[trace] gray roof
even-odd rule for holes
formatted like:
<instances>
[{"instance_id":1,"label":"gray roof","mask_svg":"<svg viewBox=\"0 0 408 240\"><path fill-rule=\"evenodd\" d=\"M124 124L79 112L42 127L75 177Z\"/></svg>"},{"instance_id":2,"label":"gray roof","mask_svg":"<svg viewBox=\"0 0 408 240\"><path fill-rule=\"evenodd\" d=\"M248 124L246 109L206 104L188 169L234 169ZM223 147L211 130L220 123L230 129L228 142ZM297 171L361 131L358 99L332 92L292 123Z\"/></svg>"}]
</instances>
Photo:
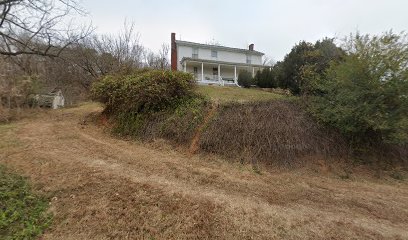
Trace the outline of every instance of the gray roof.
<instances>
[{"instance_id":1,"label":"gray roof","mask_svg":"<svg viewBox=\"0 0 408 240\"><path fill-rule=\"evenodd\" d=\"M59 91L60 91L62 90L58 87L45 86L47 87L43 87L43 89L38 93L41 95L46 95L53 96L57 95Z\"/></svg>"},{"instance_id":2,"label":"gray roof","mask_svg":"<svg viewBox=\"0 0 408 240\"><path fill-rule=\"evenodd\" d=\"M257 51L254 50L252 51L248 49L244 49L228 47L224 46L216 45L204 44L192 42L177 40L176 39L176 44L180 45L198 47L212 49L216 49L228 51L235 52L247 53L257 55L264 55L264 53Z\"/></svg>"}]
</instances>

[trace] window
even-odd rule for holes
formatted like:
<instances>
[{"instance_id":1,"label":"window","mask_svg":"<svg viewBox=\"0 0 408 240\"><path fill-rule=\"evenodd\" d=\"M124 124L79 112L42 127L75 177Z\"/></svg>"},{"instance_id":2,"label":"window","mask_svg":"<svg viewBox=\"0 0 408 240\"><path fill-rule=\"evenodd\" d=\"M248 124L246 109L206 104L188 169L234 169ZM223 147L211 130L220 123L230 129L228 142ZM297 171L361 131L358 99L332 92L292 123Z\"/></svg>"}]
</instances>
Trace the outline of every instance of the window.
<instances>
[{"instance_id":1,"label":"window","mask_svg":"<svg viewBox=\"0 0 408 240\"><path fill-rule=\"evenodd\" d=\"M247 64L251 64L252 60L251 62L251 55L246 55L246 62Z\"/></svg>"},{"instance_id":2,"label":"window","mask_svg":"<svg viewBox=\"0 0 408 240\"><path fill-rule=\"evenodd\" d=\"M198 59L198 48L193 48L192 58L194 59Z\"/></svg>"},{"instance_id":3,"label":"window","mask_svg":"<svg viewBox=\"0 0 408 240\"><path fill-rule=\"evenodd\" d=\"M211 53L211 57L217 58L217 51L216 50L212 50Z\"/></svg>"}]
</instances>

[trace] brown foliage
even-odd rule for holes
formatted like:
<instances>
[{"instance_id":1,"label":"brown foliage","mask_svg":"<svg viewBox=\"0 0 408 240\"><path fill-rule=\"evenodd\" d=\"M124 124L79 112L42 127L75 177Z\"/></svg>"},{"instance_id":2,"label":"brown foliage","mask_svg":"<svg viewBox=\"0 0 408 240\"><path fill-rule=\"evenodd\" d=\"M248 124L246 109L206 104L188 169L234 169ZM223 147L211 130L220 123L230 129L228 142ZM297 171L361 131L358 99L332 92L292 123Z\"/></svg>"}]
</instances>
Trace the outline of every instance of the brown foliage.
<instances>
[{"instance_id":1,"label":"brown foliage","mask_svg":"<svg viewBox=\"0 0 408 240\"><path fill-rule=\"evenodd\" d=\"M1 103L0 106L0 123L8 122L10 119L11 118L10 111L9 109L3 107Z\"/></svg>"},{"instance_id":2,"label":"brown foliage","mask_svg":"<svg viewBox=\"0 0 408 240\"><path fill-rule=\"evenodd\" d=\"M348 154L346 141L337 133L318 125L315 121L308 116L295 102L285 101L273 101L269 102L260 102L243 104L233 103L224 106L220 108L219 112L203 133L200 143L200 148L206 151L224 155L228 157L240 159L240 161L260 161L267 164L279 163L288 164L292 164L297 159L307 156L341 157L345 158Z\"/></svg>"}]
</instances>

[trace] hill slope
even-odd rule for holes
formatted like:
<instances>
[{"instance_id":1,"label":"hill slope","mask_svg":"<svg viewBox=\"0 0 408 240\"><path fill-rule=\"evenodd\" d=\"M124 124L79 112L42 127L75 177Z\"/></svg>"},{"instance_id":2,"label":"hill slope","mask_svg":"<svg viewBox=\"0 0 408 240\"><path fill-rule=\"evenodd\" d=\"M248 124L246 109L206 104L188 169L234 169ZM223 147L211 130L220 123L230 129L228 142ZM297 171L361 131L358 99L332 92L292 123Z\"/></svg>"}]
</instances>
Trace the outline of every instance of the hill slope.
<instances>
[{"instance_id":1,"label":"hill slope","mask_svg":"<svg viewBox=\"0 0 408 240\"><path fill-rule=\"evenodd\" d=\"M32 179L38 190L53 196L51 208L55 215L53 225L44 236L44 239L135 239L139 238L164 239L334 239L408 239L408 186L406 181L358 179L344 180L333 174L324 174L319 167L311 169L283 170L254 172L250 166L227 162L216 157L199 155L190 156L174 149L162 142L157 142L152 145L115 139L102 131L99 127L82 121L88 113L101 111L100 107L93 105L85 105L78 108L49 112L0 129L0 162L16 169Z\"/></svg>"}]
</instances>

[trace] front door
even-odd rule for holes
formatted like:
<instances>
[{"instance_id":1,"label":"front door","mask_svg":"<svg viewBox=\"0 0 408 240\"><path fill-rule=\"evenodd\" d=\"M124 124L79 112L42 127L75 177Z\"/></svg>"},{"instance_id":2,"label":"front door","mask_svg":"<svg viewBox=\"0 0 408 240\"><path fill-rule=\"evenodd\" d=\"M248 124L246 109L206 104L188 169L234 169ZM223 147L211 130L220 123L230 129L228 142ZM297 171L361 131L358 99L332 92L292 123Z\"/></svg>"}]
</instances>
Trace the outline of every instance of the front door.
<instances>
[{"instance_id":1,"label":"front door","mask_svg":"<svg viewBox=\"0 0 408 240\"><path fill-rule=\"evenodd\" d=\"M213 79L216 80L218 79L218 68L213 68Z\"/></svg>"},{"instance_id":2,"label":"front door","mask_svg":"<svg viewBox=\"0 0 408 240\"><path fill-rule=\"evenodd\" d=\"M197 81L198 79L198 67L195 67L193 68L194 72L194 76Z\"/></svg>"}]
</instances>

